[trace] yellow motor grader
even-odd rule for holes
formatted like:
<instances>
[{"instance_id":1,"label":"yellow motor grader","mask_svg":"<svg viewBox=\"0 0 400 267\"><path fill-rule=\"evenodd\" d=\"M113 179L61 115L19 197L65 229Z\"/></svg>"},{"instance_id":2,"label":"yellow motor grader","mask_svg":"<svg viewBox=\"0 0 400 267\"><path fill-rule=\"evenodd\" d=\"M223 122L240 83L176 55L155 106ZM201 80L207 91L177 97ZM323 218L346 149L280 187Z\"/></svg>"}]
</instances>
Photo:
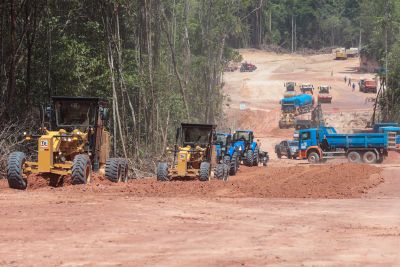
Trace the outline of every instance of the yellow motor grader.
<instances>
[{"instance_id":1,"label":"yellow motor grader","mask_svg":"<svg viewBox=\"0 0 400 267\"><path fill-rule=\"evenodd\" d=\"M229 173L229 166L223 162L219 162L217 153L222 151L217 151L217 147L215 144L216 138L215 125L205 124L194 124L182 123L180 128L177 129L176 140L174 148L166 150L174 153L173 159L173 163L169 166L167 162L159 162L157 168L157 181L168 181L177 178L193 178L197 177L201 181L209 181L213 170L216 178L227 181Z\"/></svg>"},{"instance_id":2,"label":"yellow motor grader","mask_svg":"<svg viewBox=\"0 0 400 267\"><path fill-rule=\"evenodd\" d=\"M126 159L116 158L109 158L110 144L109 145L110 135L106 130L104 124L108 116L108 110L106 106L106 102L102 101L98 98L82 97L52 97L52 105L45 108L42 113L42 125L39 130L39 134L34 135L28 133L24 133L24 137L26 141L37 141L37 161L28 161L26 154L22 152L14 152L9 155L7 170L7 177L10 188L25 190L28 183L29 174L36 173L40 174L71 175L73 184L85 184L90 183L92 171L98 171L104 168L106 178L114 182L122 181L126 182L128 178L128 165Z\"/></svg>"}]
</instances>

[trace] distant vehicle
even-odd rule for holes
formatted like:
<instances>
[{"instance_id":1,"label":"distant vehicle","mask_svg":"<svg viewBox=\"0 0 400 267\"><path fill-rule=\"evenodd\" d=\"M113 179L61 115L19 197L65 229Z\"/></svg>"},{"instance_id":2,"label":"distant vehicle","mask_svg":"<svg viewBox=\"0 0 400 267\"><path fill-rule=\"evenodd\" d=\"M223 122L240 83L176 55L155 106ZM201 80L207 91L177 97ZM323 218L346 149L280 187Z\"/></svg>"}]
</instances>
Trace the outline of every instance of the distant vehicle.
<instances>
[{"instance_id":1,"label":"distant vehicle","mask_svg":"<svg viewBox=\"0 0 400 267\"><path fill-rule=\"evenodd\" d=\"M294 97L281 99L280 103L281 105L281 117L279 123L279 128L281 129L286 128L290 128L294 126L295 118L298 115L304 114L310 112L313 106L313 97L308 94L301 94L303 95L298 95Z\"/></svg>"},{"instance_id":2,"label":"distant vehicle","mask_svg":"<svg viewBox=\"0 0 400 267\"><path fill-rule=\"evenodd\" d=\"M332 101L332 95L330 93L331 87L326 85L320 85L322 86L318 87L319 91L318 98L318 103L329 103L329 105Z\"/></svg>"},{"instance_id":3,"label":"distant vehicle","mask_svg":"<svg viewBox=\"0 0 400 267\"><path fill-rule=\"evenodd\" d=\"M280 159L282 156L286 156L289 159L295 159L299 156L298 155L299 142L294 140L284 140L275 146L275 153L276 153L278 158Z\"/></svg>"},{"instance_id":4,"label":"distant vehicle","mask_svg":"<svg viewBox=\"0 0 400 267\"><path fill-rule=\"evenodd\" d=\"M286 89L285 93L284 94L284 98L287 98L292 97L297 95L295 94L297 94L295 89L296 83L294 82L286 82L284 85L284 86Z\"/></svg>"},{"instance_id":5,"label":"distant vehicle","mask_svg":"<svg viewBox=\"0 0 400 267\"><path fill-rule=\"evenodd\" d=\"M250 63L245 62L243 63L242 63L240 68L240 72L252 72L256 70L258 68L255 65Z\"/></svg>"},{"instance_id":6,"label":"distant vehicle","mask_svg":"<svg viewBox=\"0 0 400 267\"><path fill-rule=\"evenodd\" d=\"M359 82L359 91L365 93L377 93L377 85L376 81L371 80L361 79Z\"/></svg>"},{"instance_id":7,"label":"distant vehicle","mask_svg":"<svg viewBox=\"0 0 400 267\"><path fill-rule=\"evenodd\" d=\"M302 84L300 87L301 92L304 94L309 94L313 95L314 91L314 86L311 84Z\"/></svg>"},{"instance_id":8,"label":"distant vehicle","mask_svg":"<svg viewBox=\"0 0 400 267\"><path fill-rule=\"evenodd\" d=\"M340 48L342 49L337 49L335 52L335 60L346 60L347 58L347 56L345 48Z\"/></svg>"},{"instance_id":9,"label":"distant vehicle","mask_svg":"<svg viewBox=\"0 0 400 267\"><path fill-rule=\"evenodd\" d=\"M347 48L346 53L347 57L357 57L359 54L359 49L357 48L353 48L355 47L348 49Z\"/></svg>"}]
</instances>

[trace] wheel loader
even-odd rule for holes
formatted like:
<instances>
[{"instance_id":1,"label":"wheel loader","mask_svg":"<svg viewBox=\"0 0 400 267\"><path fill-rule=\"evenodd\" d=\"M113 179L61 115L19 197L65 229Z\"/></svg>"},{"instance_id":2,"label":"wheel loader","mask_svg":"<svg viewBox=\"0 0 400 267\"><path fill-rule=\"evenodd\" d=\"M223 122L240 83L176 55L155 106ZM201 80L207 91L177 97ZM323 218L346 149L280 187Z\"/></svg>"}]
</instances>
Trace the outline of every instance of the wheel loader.
<instances>
[{"instance_id":1,"label":"wheel loader","mask_svg":"<svg viewBox=\"0 0 400 267\"><path fill-rule=\"evenodd\" d=\"M173 153L173 161L171 165L166 162L159 162L157 166L157 181L168 181L179 178L197 178L201 181L209 181L212 175L212 171L214 171L215 177L220 180L227 180L229 173L229 166L222 161L218 161L215 142L216 138L215 125L205 124L196 124L182 123L181 127L177 128L175 144L173 149L167 149L168 153Z\"/></svg>"},{"instance_id":2,"label":"wheel loader","mask_svg":"<svg viewBox=\"0 0 400 267\"><path fill-rule=\"evenodd\" d=\"M7 170L7 178L10 187L14 189L26 189L30 174L53 174L59 176L71 175L72 184L86 184L90 183L92 171L104 170L106 178L113 182L128 181L128 164L126 159L116 158L109 158L110 144L109 145L110 135L106 130L104 126L108 116L108 109L105 102L98 98L82 97L52 97L51 105L43 109L42 116L42 125L39 130L39 134L24 133L24 140L37 142L37 160L30 162L24 152L12 152L9 156Z\"/></svg>"}]
</instances>

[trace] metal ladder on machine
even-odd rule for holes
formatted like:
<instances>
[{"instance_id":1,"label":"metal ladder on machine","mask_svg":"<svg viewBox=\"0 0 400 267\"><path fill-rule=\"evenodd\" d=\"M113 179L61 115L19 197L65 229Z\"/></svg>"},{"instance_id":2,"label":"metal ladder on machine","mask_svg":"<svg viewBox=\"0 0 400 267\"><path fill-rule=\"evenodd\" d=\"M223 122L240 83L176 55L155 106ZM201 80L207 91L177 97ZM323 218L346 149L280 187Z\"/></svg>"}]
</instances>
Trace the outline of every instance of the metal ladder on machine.
<instances>
[{"instance_id":1,"label":"metal ladder on machine","mask_svg":"<svg viewBox=\"0 0 400 267\"><path fill-rule=\"evenodd\" d=\"M396 145L396 141L397 133L395 132L388 132L388 149L393 151L397 151L398 149Z\"/></svg>"}]
</instances>

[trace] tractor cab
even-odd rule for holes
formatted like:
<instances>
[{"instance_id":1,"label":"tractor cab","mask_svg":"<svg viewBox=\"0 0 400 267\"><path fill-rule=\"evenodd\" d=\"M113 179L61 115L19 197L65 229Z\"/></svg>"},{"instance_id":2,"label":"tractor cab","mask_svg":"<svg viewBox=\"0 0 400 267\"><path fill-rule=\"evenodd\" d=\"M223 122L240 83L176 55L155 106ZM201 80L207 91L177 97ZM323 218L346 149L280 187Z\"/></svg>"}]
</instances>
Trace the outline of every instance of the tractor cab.
<instances>
[{"instance_id":1,"label":"tractor cab","mask_svg":"<svg viewBox=\"0 0 400 267\"><path fill-rule=\"evenodd\" d=\"M245 162L246 165L250 166L254 166L258 165L260 153L258 144L257 143L254 139L254 135L253 131L249 130L238 130L234 133L233 138L233 144L235 148L238 152L238 155L243 162Z\"/></svg>"},{"instance_id":2,"label":"tractor cab","mask_svg":"<svg viewBox=\"0 0 400 267\"><path fill-rule=\"evenodd\" d=\"M232 141L232 135L228 133L224 133L218 132L216 135L216 141L215 141L217 156L218 159L222 159L225 155L229 155L230 153Z\"/></svg>"},{"instance_id":3,"label":"tractor cab","mask_svg":"<svg viewBox=\"0 0 400 267\"><path fill-rule=\"evenodd\" d=\"M235 132L233 136L233 141L237 142L238 141L243 141L246 145L250 145L253 141L254 140L254 136L253 131L247 130L239 130Z\"/></svg>"},{"instance_id":4,"label":"tractor cab","mask_svg":"<svg viewBox=\"0 0 400 267\"><path fill-rule=\"evenodd\" d=\"M311 84L302 84L300 87L301 92L304 94L309 94L313 95L314 91L314 86Z\"/></svg>"}]
</instances>

